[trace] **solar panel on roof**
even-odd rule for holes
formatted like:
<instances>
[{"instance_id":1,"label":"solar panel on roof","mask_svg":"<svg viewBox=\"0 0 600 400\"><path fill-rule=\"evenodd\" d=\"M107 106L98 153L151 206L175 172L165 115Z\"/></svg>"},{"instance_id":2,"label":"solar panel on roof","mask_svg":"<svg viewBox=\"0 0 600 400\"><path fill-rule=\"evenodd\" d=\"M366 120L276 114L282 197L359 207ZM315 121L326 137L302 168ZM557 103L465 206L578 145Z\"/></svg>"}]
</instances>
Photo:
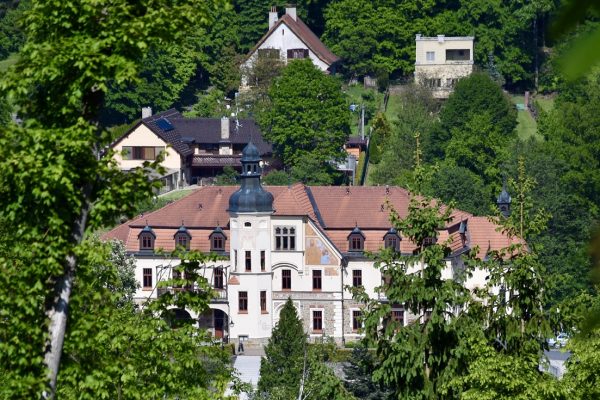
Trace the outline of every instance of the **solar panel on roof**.
<instances>
[{"instance_id":1,"label":"solar panel on roof","mask_svg":"<svg viewBox=\"0 0 600 400\"><path fill-rule=\"evenodd\" d=\"M165 118L164 117L157 120L156 123L161 130L165 131L169 131L174 129L173 125Z\"/></svg>"}]
</instances>

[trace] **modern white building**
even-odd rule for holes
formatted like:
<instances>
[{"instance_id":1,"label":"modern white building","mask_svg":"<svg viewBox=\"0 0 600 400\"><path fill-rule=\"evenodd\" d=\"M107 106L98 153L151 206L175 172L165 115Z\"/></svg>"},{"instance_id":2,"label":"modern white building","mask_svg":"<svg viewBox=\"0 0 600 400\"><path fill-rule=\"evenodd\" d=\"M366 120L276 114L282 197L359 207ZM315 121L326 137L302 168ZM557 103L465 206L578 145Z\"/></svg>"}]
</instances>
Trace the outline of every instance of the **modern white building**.
<instances>
[{"instance_id":1,"label":"modern white building","mask_svg":"<svg viewBox=\"0 0 600 400\"><path fill-rule=\"evenodd\" d=\"M416 34L415 82L428 87L432 90L434 97L443 99L449 96L458 80L469 75L473 72L474 60L473 62L474 37L447 37L444 35L439 35L435 37L427 37Z\"/></svg>"},{"instance_id":2,"label":"modern white building","mask_svg":"<svg viewBox=\"0 0 600 400\"><path fill-rule=\"evenodd\" d=\"M242 83L241 88L242 92L253 85L249 79L248 72L259 58L272 58L281 60L285 65L289 60L310 58L315 66L325 72L332 72L340 58L332 53L299 17L295 6L287 6L284 15L279 17L276 7L272 7L268 15L269 29L249 53L242 65Z\"/></svg>"},{"instance_id":3,"label":"modern white building","mask_svg":"<svg viewBox=\"0 0 600 400\"><path fill-rule=\"evenodd\" d=\"M413 254L417 247L390 226L387 202L402 216L408 213L409 192L397 187L311 187L300 184L263 188L260 182L260 151L251 143L243 150L240 186L202 187L180 200L117 227L105 235L103 239L120 239L125 243L128 253L135 256L137 263L136 275L140 285L135 298L140 302L156 297L167 291L190 290L195 288L157 287L157 283L173 277L178 260L165 255L179 246L206 253L215 252L224 257L223 261L207 263L201 271L216 291L208 312L199 316L185 310L179 310L181 317L198 319L198 326L211 330L215 337L264 345L278 320L280 311L287 298L292 299L311 338L333 337L339 343L360 338L359 320L361 305L353 300L347 286L362 286L371 297L386 302L375 290L382 282L382 275L365 252L373 252L390 247L403 254ZM452 252L448 258L444 277L452 279L456 270L462 266L461 255L478 245L480 258L490 251L506 247L511 241L507 236L496 230L497 226L486 218L455 210L452 221L439 231L437 240L449 241ZM393 317L406 324L415 319L399 305L392 305ZM468 288L481 287L485 284L485 272L479 271L465 283Z\"/></svg>"}]
</instances>

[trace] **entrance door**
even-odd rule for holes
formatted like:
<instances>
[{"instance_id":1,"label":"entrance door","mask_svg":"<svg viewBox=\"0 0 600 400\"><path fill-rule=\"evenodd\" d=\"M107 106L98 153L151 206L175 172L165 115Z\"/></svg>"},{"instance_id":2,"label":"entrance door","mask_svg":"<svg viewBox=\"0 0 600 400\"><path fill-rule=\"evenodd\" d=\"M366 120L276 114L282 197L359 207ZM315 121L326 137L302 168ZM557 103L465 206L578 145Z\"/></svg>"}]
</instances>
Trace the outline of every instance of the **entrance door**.
<instances>
[{"instance_id":1,"label":"entrance door","mask_svg":"<svg viewBox=\"0 0 600 400\"><path fill-rule=\"evenodd\" d=\"M224 312L220 310L213 310L214 326L214 335L216 339L222 339L224 334L226 316Z\"/></svg>"}]
</instances>

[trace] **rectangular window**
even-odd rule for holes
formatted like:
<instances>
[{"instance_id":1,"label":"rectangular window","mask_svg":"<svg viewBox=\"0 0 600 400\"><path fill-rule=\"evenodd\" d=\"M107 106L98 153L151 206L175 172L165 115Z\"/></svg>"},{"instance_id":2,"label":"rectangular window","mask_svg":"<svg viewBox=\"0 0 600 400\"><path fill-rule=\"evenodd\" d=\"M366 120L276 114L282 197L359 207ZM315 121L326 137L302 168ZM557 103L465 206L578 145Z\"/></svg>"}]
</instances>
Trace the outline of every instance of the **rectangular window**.
<instances>
[{"instance_id":1,"label":"rectangular window","mask_svg":"<svg viewBox=\"0 0 600 400\"><path fill-rule=\"evenodd\" d=\"M266 295L266 291L261 291L260 294L260 302L261 312L263 313L267 313L267 304Z\"/></svg>"},{"instance_id":2,"label":"rectangular window","mask_svg":"<svg viewBox=\"0 0 600 400\"><path fill-rule=\"evenodd\" d=\"M435 52L431 51L427 51L429 52L426 52L426 60L430 62L436 61L435 60Z\"/></svg>"},{"instance_id":3,"label":"rectangular window","mask_svg":"<svg viewBox=\"0 0 600 400\"><path fill-rule=\"evenodd\" d=\"M392 309L392 320L398 323L400 327L404 326L404 311L400 309Z\"/></svg>"},{"instance_id":4,"label":"rectangular window","mask_svg":"<svg viewBox=\"0 0 600 400\"><path fill-rule=\"evenodd\" d=\"M362 319L361 321L362 314L360 310L353 310L352 313L352 322L353 332L358 332L361 328L362 330Z\"/></svg>"},{"instance_id":5,"label":"rectangular window","mask_svg":"<svg viewBox=\"0 0 600 400\"><path fill-rule=\"evenodd\" d=\"M350 249L352 251L359 251L363 250L363 238L359 236L353 236L352 238L351 236Z\"/></svg>"},{"instance_id":6,"label":"rectangular window","mask_svg":"<svg viewBox=\"0 0 600 400\"><path fill-rule=\"evenodd\" d=\"M291 290L291 270L287 269L283 269L285 270L282 270L282 290Z\"/></svg>"},{"instance_id":7,"label":"rectangular window","mask_svg":"<svg viewBox=\"0 0 600 400\"><path fill-rule=\"evenodd\" d=\"M152 288L153 286L153 282L152 269L150 268L144 268L143 271L143 288Z\"/></svg>"},{"instance_id":8,"label":"rectangular window","mask_svg":"<svg viewBox=\"0 0 600 400\"><path fill-rule=\"evenodd\" d=\"M124 160L130 160L133 158L132 147L130 146L123 146L122 149L122 156Z\"/></svg>"},{"instance_id":9,"label":"rectangular window","mask_svg":"<svg viewBox=\"0 0 600 400\"><path fill-rule=\"evenodd\" d=\"M258 49L258 55L259 59L280 59L280 51L279 49L269 48L266 48L262 49Z\"/></svg>"},{"instance_id":10,"label":"rectangular window","mask_svg":"<svg viewBox=\"0 0 600 400\"><path fill-rule=\"evenodd\" d=\"M261 270L263 273L266 269L266 252L265 250L261 250Z\"/></svg>"},{"instance_id":11,"label":"rectangular window","mask_svg":"<svg viewBox=\"0 0 600 400\"><path fill-rule=\"evenodd\" d=\"M252 270L251 265L251 251L245 251L245 269L248 273L249 272Z\"/></svg>"},{"instance_id":12,"label":"rectangular window","mask_svg":"<svg viewBox=\"0 0 600 400\"><path fill-rule=\"evenodd\" d=\"M124 150L123 158L129 160L155 160L160 153L165 150L165 147L154 147L132 146L123 146L123 152Z\"/></svg>"},{"instance_id":13,"label":"rectangular window","mask_svg":"<svg viewBox=\"0 0 600 400\"><path fill-rule=\"evenodd\" d=\"M211 242L212 247L211 250L216 251L223 251L224 249L224 239L222 235L218 234L214 234L212 238L212 244Z\"/></svg>"},{"instance_id":14,"label":"rectangular window","mask_svg":"<svg viewBox=\"0 0 600 400\"><path fill-rule=\"evenodd\" d=\"M222 289L224 288L223 269L220 267L218 267L214 269L214 281L213 285L215 289Z\"/></svg>"},{"instance_id":15,"label":"rectangular window","mask_svg":"<svg viewBox=\"0 0 600 400\"><path fill-rule=\"evenodd\" d=\"M290 49L288 50L287 51L287 58L290 59L301 59L309 57L309 53L308 49Z\"/></svg>"},{"instance_id":16,"label":"rectangular window","mask_svg":"<svg viewBox=\"0 0 600 400\"><path fill-rule=\"evenodd\" d=\"M313 270L313 290L321 290L322 288L322 271L320 270Z\"/></svg>"},{"instance_id":17,"label":"rectangular window","mask_svg":"<svg viewBox=\"0 0 600 400\"><path fill-rule=\"evenodd\" d=\"M275 227L275 250L295 250L295 227L287 227Z\"/></svg>"},{"instance_id":18,"label":"rectangular window","mask_svg":"<svg viewBox=\"0 0 600 400\"><path fill-rule=\"evenodd\" d=\"M320 311L313 311L313 332L317 332L318 333L322 332L322 325L323 317L322 313L324 312Z\"/></svg>"},{"instance_id":19,"label":"rectangular window","mask_svg":"<svg viewBox=\"0 0 600 400\"><path fill-rule=\"evenodd\" d=\"M362 286L362 271L360 270L353 270L352 273L352 279L353 285L354 287L358 287Z\"/></svg>"},{"instance_id":20,"label":"rectangular window","mask_svg":"<svg viewBox=\"0 0 600 400\"><path fill-rule=\"evenodd\" d=\"M246 291L242 291L238 293L238 297L239 301L238 309L240 313L247 313L248 309L248 294Z\"/></svg>"},{"instance_id":21,"label":"rectangular window","mask_svg":"<svg viewBox=\"0 0 600 400\"><path fill-rule=\"evenodd\" d=\"M238 259L238 254L237 250L234 250L234 266L237 271Z\"/></svg>"},{"instance_id":22,"label":"rectangular window","mask_svg":"<svg viewBox=\"0 0 600 400\"><path fill-rule=\"evenodd\" d=\"M150 234L144 233L146 234L142 234L141 239L141 250L152 250L153 248L153 238Z\"/></svg>"},{"instance_id":23,"label":"rectangular window","mask_svg":"<svg viewBox=\"0 0 600 400\"><path fill-rule=\"evenodd\" d=\"M466 61L470 60L470 49L450 49L446 50L446 61Z\"/></svg>"}]
</instances>

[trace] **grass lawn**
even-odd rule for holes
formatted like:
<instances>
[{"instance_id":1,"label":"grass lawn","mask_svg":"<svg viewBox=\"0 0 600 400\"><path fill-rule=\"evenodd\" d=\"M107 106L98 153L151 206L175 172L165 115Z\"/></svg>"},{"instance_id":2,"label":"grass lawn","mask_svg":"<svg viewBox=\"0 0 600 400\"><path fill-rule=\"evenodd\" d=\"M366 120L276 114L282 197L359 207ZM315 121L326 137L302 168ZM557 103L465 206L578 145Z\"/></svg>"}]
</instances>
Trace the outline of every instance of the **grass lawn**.
<instances>
[{"instance_id":1,"label":"grass lawn","mask_svg":"<svg viewBox=\"0 0 600 400\"><path fill-rule=\"evenodd\" d=\"M183 189L181 190L177 190L165 193L165 194L160 196L160 198L170 202L173 201L178 200L192 193L195 189Z\"/></svg>"},{"instance_id":2,"label":"grass lawn","mask_svg":"<svg viewBox=\"0 0 600 400\"><path fill-rule=\"evenodd\" d=\"M0 61L0 72L4 72L5 71L11 66L17 62L18 56L15 52L6 59Z\"/></svg>"},{"instance_id":3,"label":"grass lawn","mask_svg":"<svg viewBox=\"0 0 600 400\"><path fill-rule=\"evenodd\" d=\"M537 132L537 124L531 115L527 110L517 110L517 134L520 139L525 140L532 137L540 138ZM524 96L520 95L512 95L511 98L514 104L524 103Z\"/></svg>"},{"instance_id":4,"label":"grass lawn","mask_svg":"<svg viewBox=\"0 0 600 400\"><path fill-rule=\"evenodd\" d=\"M397 93L390 93L390 96L388 100L388 105L387 109L385 113L386 117L389 122L396 120L401 111L401 106L400 95Z\"/></svg>"}]
</instances>

